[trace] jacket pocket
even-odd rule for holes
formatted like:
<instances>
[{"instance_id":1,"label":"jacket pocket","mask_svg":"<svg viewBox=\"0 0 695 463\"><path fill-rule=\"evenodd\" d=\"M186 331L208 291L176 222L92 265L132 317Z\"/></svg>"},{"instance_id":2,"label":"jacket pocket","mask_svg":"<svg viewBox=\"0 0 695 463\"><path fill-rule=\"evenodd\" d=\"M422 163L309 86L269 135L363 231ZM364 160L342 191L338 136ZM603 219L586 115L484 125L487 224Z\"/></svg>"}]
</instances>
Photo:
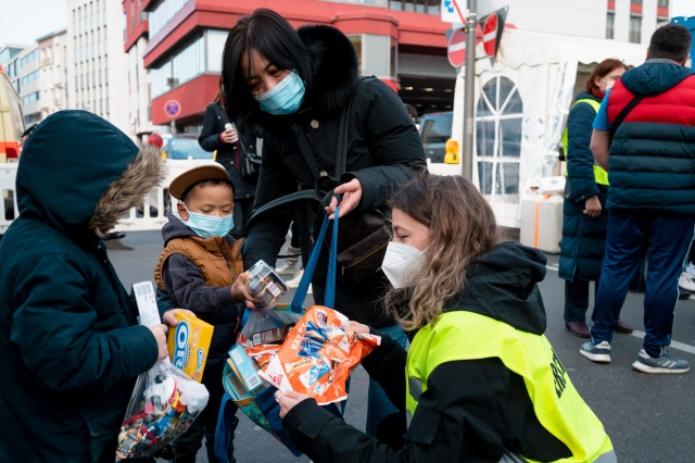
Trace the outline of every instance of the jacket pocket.
<instances>
[{"instance_id":1,"label":"jacket pocket","mask_svg":"<svg viewBox=\"0 0 695 463\"><path fill-rule=\"evenodd\" d=\"M125 414L126 404L121 402L117 402L106 405L102 409L83 414L88 433L87 437L89 461L93 462L112 461L115 457L115 453L117 442L117 438L121 424Z\"/></svg>"},{"instance_id":2,"label":"jacket pocket","mask_svg":"<svg viewBox=\"0 0 695 463\"><path fill-rule=\"evenodd\" d=\"M431 445L434 441L439 431L441 419L441 411L436 409L419 405L416 409L406 435L407 440L420 444L427 445Z\"/></svg>"}]
</instances>

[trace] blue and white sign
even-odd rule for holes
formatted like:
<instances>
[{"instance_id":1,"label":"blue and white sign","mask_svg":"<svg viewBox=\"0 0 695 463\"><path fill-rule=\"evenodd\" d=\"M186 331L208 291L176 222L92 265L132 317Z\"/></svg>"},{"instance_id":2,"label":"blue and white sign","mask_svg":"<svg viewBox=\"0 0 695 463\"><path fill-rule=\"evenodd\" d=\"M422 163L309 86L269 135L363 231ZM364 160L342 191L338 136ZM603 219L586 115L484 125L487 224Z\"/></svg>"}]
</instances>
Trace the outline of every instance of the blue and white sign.
<instances>
[{"instance_id":1,"label":"blue and white sign","mask_svg":"<svg viewBox=\"0 0 695 463\"><path fill-rule=\"evenodd\" d=\"M464 7L466 0L442 0L441 5L441 20L446 23L459 24L465 24L468 10Z\"/></svg>"}]
</instances>

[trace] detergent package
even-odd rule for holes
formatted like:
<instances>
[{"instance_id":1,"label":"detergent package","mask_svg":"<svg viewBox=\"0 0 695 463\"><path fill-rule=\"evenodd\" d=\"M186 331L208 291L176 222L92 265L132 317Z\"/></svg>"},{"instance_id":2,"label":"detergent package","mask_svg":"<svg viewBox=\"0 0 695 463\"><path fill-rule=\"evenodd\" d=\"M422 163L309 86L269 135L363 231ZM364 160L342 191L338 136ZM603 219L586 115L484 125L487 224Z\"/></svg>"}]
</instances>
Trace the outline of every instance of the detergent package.
<instances>
[{"instance_id":1,"label":"detergent package","mask_svg":"<svg viewBox=\"0 0 695 463\"><path fill-rule=\"evenodd\" d=\"M175 328L169 330L167 342L171 360L174 365L195 380L201 382L206 361L209 353L209 349L214 329L214 327L193 315L185 312L174 312L174 315L178 322Z\"/></svg>"},{"instance_id":2,"label":"detergent package","mask_svg":"<svg viewBox=\"0 0 695 463\"><path fill-rule=\"evenodd\" d=\"M140 457L148 457L186 432L208 403L209 394L205 386L194 380L172 364L167 358L157 362L150 370L140 375L137 379L119 432L116 453L116 460ZM162 323L157 308L153 284L149 281L133 285L140 316L140 323L147 326Z\"/></svg>"},{"instance_id":3,"label":"detergent package","mask_svg":"<svg viewBox=\"0 0 695 463\"><path fill-rule=\"evenodd\" d=\"M335 310L315 305L308 309L304 315L290 331L281 347L259 374L266 381L282 391L292 390L315 398L319 405L326 405L347 399L346 382L355 366L367 355L380 344L381 338L375 335L356 333L349 329L349 319Z\"/></svg>"},{"instance_id":4,"label":"detergent package","mask_svg":"<svg viewBox=\"0 0 695 463\"><path fill-rule=\"evenodd\" d=\"M281 277L279 277L272 267L261 260L248 270L248 288L252 295L254 296L257 308L265 309L273 307L279 298L289 290Z\"/></svg>"}]
</instances>

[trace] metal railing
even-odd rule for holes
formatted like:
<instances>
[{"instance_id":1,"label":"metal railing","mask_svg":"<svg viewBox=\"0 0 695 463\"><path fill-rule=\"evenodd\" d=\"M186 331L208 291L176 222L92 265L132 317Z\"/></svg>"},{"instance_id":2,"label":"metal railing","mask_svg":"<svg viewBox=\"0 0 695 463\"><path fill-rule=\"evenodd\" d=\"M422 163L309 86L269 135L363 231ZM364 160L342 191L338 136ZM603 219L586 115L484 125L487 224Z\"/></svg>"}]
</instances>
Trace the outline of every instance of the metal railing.
<instances>
[{"instance_id":1,"label":"metal railing","mask_svg":"<svg viewBox=\"0 0 695 463\"><path fill-rule=\"evenodd\" d=\"M213 163L215 162L211 160L169 160L165 162L166 177L160 186L151 191L145 199L142 205L132 208L119 222L114 231L121 232L137 231L160 230L167 221L166 214L170 212L176 200L170 196L167 187L174 178L184 171L192 167ZM0 191L2 199L0 203L0 234L4 234L10 225L18 215L17 195L15 189L15 181L18 163L1 163L0 168Z\"/></svg>"}]
</instances>

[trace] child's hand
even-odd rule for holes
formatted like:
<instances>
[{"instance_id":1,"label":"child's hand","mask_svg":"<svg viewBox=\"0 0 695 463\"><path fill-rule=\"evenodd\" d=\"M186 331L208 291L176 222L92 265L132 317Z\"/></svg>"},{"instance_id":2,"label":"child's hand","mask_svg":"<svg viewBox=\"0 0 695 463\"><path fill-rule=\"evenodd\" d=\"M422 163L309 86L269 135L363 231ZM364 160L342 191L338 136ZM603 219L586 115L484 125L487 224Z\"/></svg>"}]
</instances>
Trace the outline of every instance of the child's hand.
<instances>
[{"instance_id":1,"label":"child's hand","mask_svg":"<svg viewBox=\"0 0 695 463\"><path fill-rule=\"evenodd\" d=\"M166 334L167 332L167 326L163 324L157 324L148 327L154 337L157 344L158 350L158 355L157 360L162 360L168 357L167 338Z\"/></svg>"},{"instance_id":2,"label":"child's hand","mask_svg":"<svg viewBox=\"0 0 695 463\"><path fill-rule=\"evenodd\" d=\"M190 316L195 317L197 316L191 311L186 309L177 308L171 309L165 312L161 320L167 325L171 327L176 326L178 322L174 315L177 313L184 313Z\"/></svg>"},{"instance_id":3,"label":"child's hand","mask_svg":"<svg viewBox=\"0 0 695 463\"><path fill-rule=\"evenodd\" d=\"M247 307L251 309L255 309L255 300L248 288L248 272L244 272L239 276L233 284L230 289L232 295L236 300L243 301Z\"/></svg>"}]
</instances>

